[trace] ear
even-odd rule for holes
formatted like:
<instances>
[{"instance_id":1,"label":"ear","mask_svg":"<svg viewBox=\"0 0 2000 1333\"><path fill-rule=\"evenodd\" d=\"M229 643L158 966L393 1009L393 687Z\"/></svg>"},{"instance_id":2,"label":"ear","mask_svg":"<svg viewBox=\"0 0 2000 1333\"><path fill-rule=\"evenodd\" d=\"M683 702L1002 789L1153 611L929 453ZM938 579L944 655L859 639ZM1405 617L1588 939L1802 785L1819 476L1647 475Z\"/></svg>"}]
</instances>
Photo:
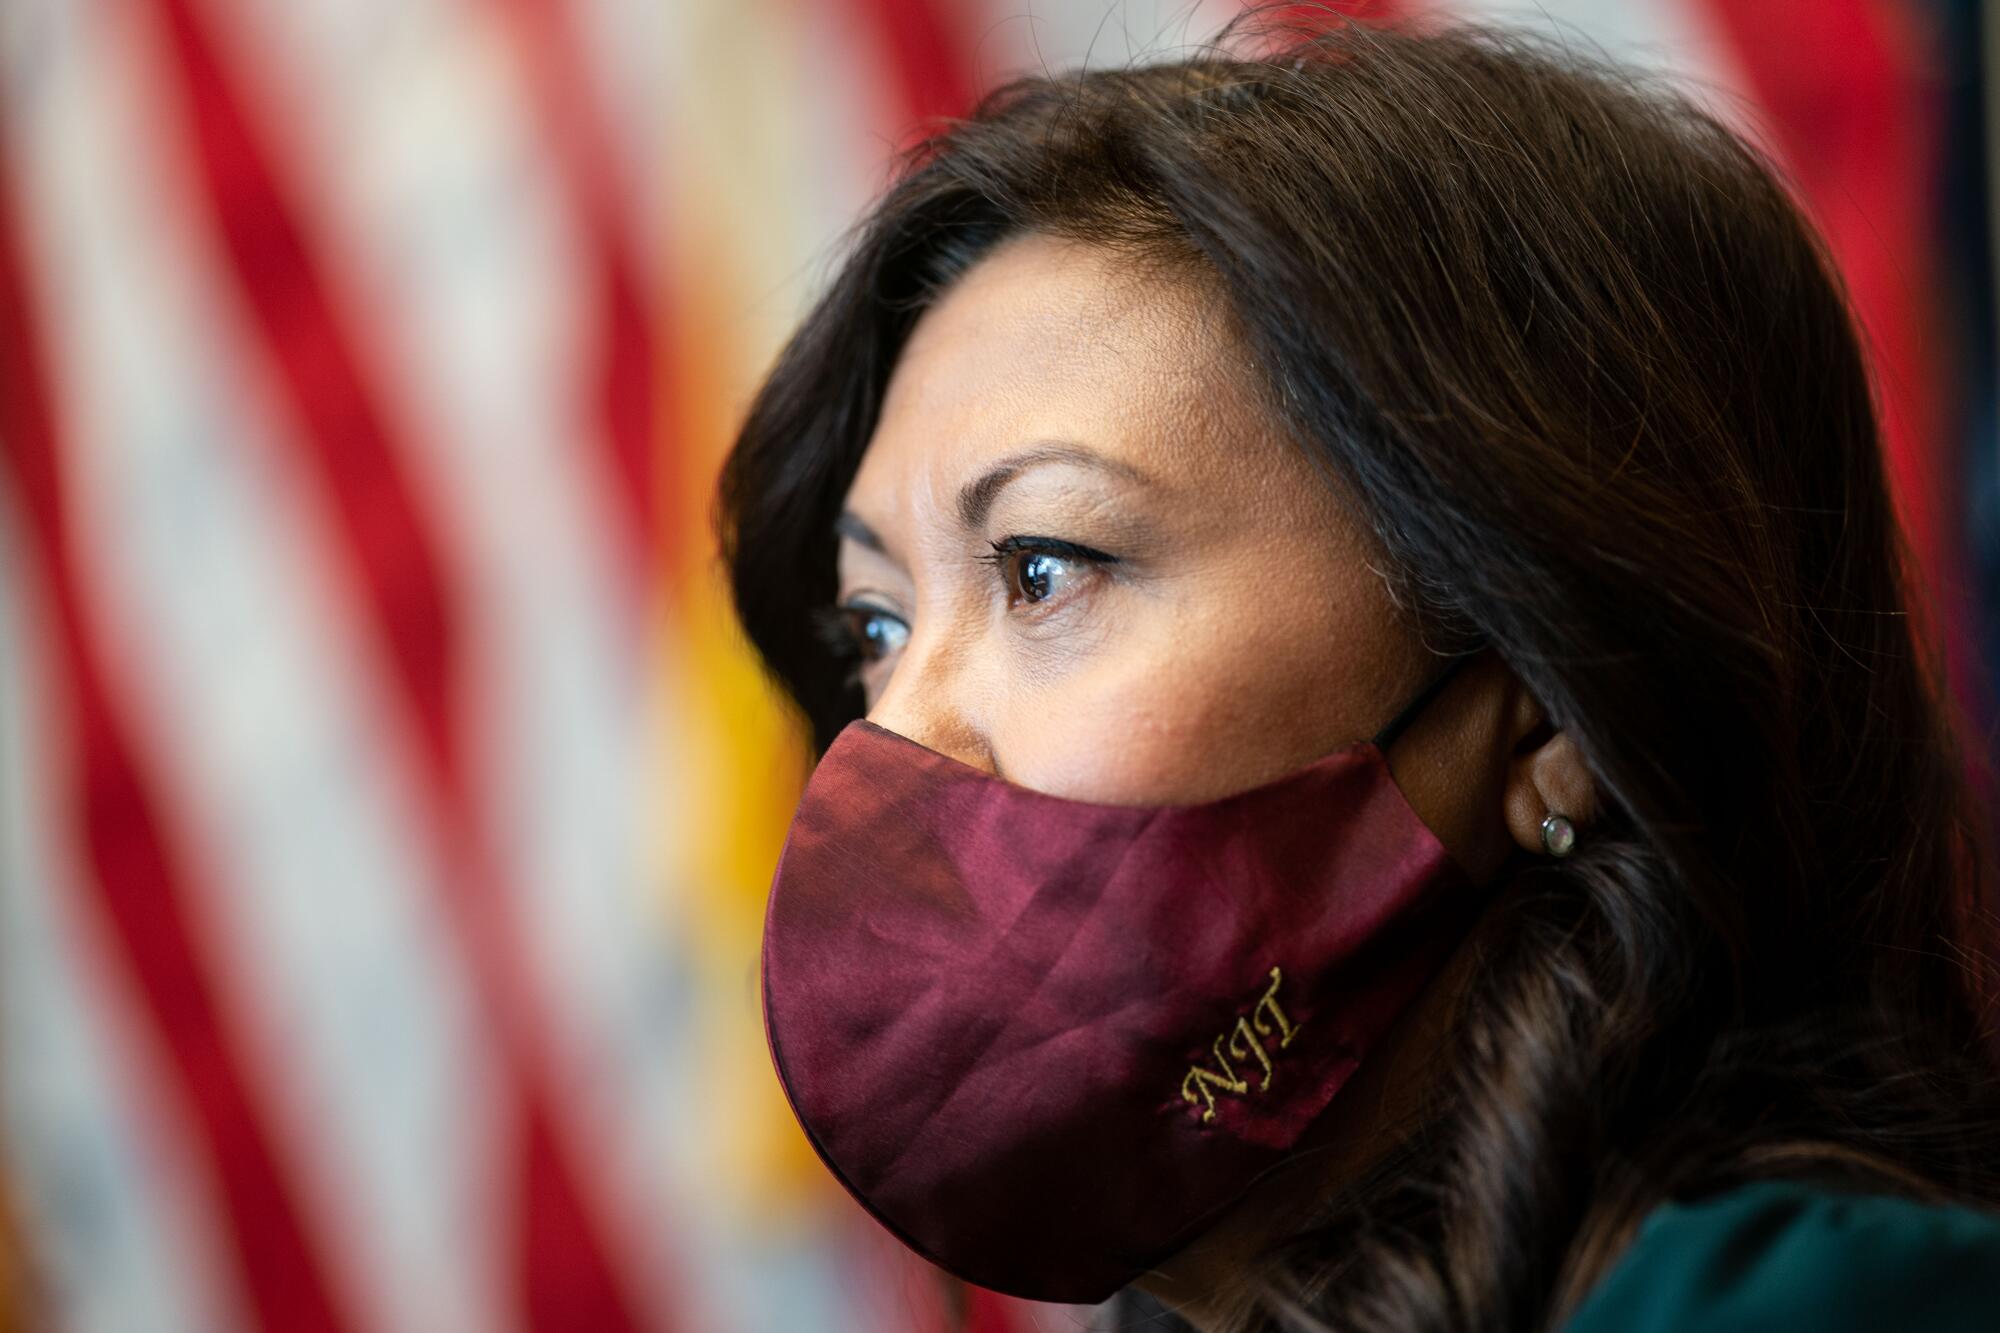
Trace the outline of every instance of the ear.
<instances>
[{"instance_id":1,"label":"ear","mask_svg":"<svg viewBox=\"0 0 2000 1333\"><path fill-rule=\"evenodd\" d=\"M1512 744L1502 795L1504 821L1517 845L1538 856L1545 856L1540 828L1546 815L1557 813L1567 816L1581 833L1595 820L1599 808L1595 779L1572 735L1551 725L1539 701L1510 673L1504 719Z\"/></svg>"}]
</instances>

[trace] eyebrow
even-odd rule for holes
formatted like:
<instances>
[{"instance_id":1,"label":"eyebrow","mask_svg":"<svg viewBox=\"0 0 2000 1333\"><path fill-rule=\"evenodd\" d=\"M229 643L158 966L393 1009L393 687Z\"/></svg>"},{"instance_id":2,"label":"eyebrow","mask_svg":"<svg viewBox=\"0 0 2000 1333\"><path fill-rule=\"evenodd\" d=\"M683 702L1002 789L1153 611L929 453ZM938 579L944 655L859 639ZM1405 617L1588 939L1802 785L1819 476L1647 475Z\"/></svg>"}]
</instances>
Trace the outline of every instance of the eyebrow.
<instances>
[{"instance_id":1,"label":"eyebrow","mask_svg":"<svg viewBox=\"0 0 2000 1333\"><path fill-rule=\"evenodd\" d=\"M1144 485L1151 480L1135 466L1082 445L1065 441L1044 441L1010 453L961 489L955 506L962 525L974 529L983 523L1000 491L1022 474L1041 465L1064 463L1098 469ZM869 550L888 555L884 540L866 521L849 509L841 512L833 524L836 536L853 541Z\"/></svg>"},{"instance_id":2,"label":"eyebrow","mask_svg":"<svg viewBox=\"0 0 2000 1333\"><path fill-rule=\"evenodd\" d=\"M1130 464L1081 445L1065 441L1045 441L1019 450L1001 459L980 476L962 487L957 500L959 520L968 528L977 528L982 524L1000 492L1017 477L1038 466L1063 463L1097 469L1140 484L1148 483L1146 475Z\"/></svg>"},{"instance_id":3,"label":"eyebrow","mask_svg":"<svg viewBox=\"0 0 2000 1333\"><path fill-rule=\"evenodd\" d=\"M882 554L887 554L882 538L863 520L850 510L843 510L835 520L834 529L836 536L853 541L872 551Z\"/></svg>"}]
</instances>

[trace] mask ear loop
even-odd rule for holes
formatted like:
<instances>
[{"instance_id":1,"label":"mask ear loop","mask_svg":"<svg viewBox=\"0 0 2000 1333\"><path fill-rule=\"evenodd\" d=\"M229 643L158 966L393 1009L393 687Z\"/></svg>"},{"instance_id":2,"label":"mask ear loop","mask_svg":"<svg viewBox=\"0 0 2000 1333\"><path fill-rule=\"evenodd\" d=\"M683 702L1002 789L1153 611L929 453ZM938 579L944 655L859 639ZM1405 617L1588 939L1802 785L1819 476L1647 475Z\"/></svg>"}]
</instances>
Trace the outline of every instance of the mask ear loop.
<instances>
[{"instance_id":1,"label":"mask ear loop","mask_svg":"<svg viewBox=\"0 0 2000 1333\"><path fill-rule=\"evenodd\" d=\"M1436 676L1427 684L1377 733L1372 742L1378 750L1386 753L1387 749L1408 725L1441 690L1465 663L1480 654L1487 645L1483 643L1457 656Z\"/></svg>"}]
</instances>

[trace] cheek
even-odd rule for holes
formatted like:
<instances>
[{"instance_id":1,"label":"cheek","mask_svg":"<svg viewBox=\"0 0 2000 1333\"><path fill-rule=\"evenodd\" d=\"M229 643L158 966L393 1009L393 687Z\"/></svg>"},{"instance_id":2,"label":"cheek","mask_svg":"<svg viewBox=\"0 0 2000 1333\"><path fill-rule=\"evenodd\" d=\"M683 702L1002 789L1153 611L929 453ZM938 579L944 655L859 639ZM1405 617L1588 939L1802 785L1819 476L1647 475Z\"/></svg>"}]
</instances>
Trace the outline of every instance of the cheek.
<instances>
[{"instance_id":1,"label":"cheek","mask_svg":"<svg viewBox=\"0 0 2000 1333\"><path fill-rule=\"evenodd\" d=\"M1354 595L1236 600L1226 608L1158 607L1151 616L1133 617L1080 668L1047 685L1023 690L995 712L994 751L1010 779L1056 795L1121 804L1183 803L1212 799L1274 779L1372 731L1378 683L1397 674L1390 628Z\"/></svg>"}]
</instances>

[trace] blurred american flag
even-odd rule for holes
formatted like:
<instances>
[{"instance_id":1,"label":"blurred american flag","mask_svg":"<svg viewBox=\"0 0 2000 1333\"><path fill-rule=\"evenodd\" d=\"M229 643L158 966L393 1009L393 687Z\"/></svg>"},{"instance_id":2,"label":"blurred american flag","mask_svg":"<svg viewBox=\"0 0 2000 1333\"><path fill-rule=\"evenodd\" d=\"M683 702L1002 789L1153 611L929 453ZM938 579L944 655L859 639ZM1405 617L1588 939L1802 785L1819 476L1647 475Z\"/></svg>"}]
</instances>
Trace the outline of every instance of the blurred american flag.
<instances>
[{"instance_id":1,"label":"blurred american flag","mask_svg":"<svg viewBox=\"0 0 2000 1333\"><path fill-rule=\"evenodd\" d=\"M1168 53L1215 30L1235 5L973 0L15 0L0 11L0 1329L1011 1329L1076 1327L1085 1314L1003 1301L940 1282L862 1221L813 1164L766 1069L753 977L763 893L801 773L794 738L728 623L707 548L708 487L748 393L912 129L1014 70ZM1956 153L1950 73L1970 6L1866 0L1641 0L1441 11L1570 24L1616 53L1675 66L1782 153L1828 230L1882 358L1899 498L1948 613L1962 679L1975 679L1993 479L1986 269L1939 238Z\"/></svg>"}]
</instances>

